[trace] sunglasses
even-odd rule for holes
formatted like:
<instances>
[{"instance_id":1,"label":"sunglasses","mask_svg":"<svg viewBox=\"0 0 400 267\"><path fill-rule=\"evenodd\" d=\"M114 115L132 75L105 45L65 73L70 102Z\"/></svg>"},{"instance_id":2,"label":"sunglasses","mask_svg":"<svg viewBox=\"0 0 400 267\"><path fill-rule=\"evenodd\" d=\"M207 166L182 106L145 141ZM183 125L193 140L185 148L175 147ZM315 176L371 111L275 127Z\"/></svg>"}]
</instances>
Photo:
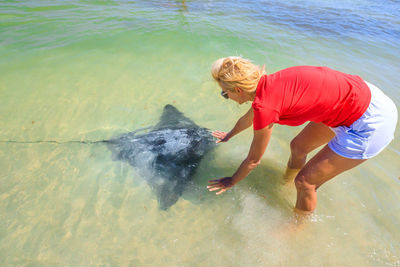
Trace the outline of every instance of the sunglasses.
<instances>
[{"instance_id":1,"label":"sunglasses","mask_svg":"<svg viewBox=\"0 0 400 267\"><path fill-rule=\"evenodd\" d=\"M227 91L221 91L221 96L225 98L225 99L229 99L229 97Z\"/></svg>"}]
</instances>

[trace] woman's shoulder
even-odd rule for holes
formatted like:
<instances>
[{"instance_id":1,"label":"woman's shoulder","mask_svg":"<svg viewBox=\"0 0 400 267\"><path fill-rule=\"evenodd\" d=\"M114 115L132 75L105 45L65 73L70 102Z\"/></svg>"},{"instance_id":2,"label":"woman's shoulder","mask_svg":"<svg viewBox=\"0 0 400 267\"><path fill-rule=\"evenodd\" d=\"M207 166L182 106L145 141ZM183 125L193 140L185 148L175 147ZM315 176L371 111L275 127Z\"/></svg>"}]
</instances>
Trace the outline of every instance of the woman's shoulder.
<instances>
[{"instance_id":1,"label":"woman's shoulder","mask_svg":"<svg viewBox=\"0 0 400 267\"><path fill-rule=\"evenodd\" d=\"M289 67L268 75L268 84L276 86L280 84L284 85L288 82L292 82L296 80L305 80L303 79L309 80L321 78L326 76L327 74L336 72L328 67L324 66L316 66L302 65L300 66L295 66Z\"/></svg>"},{"instance_id":2,"label":"woman's shoulder","mask_svg":"<svg viewBox=\"0 0 400 267\"><path fill-rule=\"evenodd\" d=\"M293 66L282 69L274 73L273 73L269 75L280 74L301 73L304 72L315 72L328 71L333 70L328 67L324 66L320 66L304 65L300 65L298 66Z\"/></svg>"}]
</instances>

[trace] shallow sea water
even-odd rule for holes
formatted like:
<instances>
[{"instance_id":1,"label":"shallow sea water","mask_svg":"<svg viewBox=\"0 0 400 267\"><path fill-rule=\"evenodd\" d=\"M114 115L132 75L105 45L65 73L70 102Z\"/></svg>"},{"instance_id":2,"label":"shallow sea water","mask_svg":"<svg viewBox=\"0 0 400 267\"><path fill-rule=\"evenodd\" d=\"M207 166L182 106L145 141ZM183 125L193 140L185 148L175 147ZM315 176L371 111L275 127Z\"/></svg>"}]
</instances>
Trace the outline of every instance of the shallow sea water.
<instances>
[{"instance_id":1,"label":"shallow sea water","mask_svg":"<svg viewBox=\"0 0 400 267\"><path fill-rule=\"evenodd\" d=\"M235 188L218 197L206 190L207 180L232 174L246 155L253 135L249 130L225 144L220 145L204 158L193 180L177 203L166 211L159 210L156 197L136 168L112 159L110 150L103 144L67 143L72 140L84 141L108 139L120 134L156 124L165 104L172 104L199 125L212 129L229 130L250 105L239 106L221 99L217 86L210 78L210 65L217 57L241 55L266 66L268 74L293 65L325 65L346 72L359 75L378 86L400 106L400 4L396 1L357 0L353 1L249 1L61 1L4 1L0 3L0 257L3 265L42 266L66 265L137 266L144 265L169 266L400 266L400 146L398 129L390 146L375 158L329 182L319 189L319 202L314 215L306 222L297 227L292 212L295 200L295 187L282 187L279 182L289 155L289 142L303 127L277 126L261 165ZM52 139L60 143L28 143Z\"/></svg>"}]
</instances>

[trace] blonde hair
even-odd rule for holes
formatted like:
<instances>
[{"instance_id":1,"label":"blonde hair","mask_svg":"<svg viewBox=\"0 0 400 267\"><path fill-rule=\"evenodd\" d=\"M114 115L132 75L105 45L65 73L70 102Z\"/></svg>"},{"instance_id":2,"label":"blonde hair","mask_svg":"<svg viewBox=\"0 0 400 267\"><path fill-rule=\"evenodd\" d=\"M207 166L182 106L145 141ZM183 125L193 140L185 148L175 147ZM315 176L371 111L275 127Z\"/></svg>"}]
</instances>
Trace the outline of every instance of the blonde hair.
<instances>
[{"instance_id":1,"label":"blonde hair","mask_svg":"<svg viewBox=\"0 0 400 267\"><path fill-rule=\"evenodd\" d=\"M266 74L265 73L264 67L260 68L259 66L255 65L249 60L239 57L228 57L224 58L220 58L213 63L211 73L215 81L219 83L220 87L226 90L232 91L238 87L244 91L248 93L255 93L258 83L262 75Z\"/></svg>"}]
</instances>

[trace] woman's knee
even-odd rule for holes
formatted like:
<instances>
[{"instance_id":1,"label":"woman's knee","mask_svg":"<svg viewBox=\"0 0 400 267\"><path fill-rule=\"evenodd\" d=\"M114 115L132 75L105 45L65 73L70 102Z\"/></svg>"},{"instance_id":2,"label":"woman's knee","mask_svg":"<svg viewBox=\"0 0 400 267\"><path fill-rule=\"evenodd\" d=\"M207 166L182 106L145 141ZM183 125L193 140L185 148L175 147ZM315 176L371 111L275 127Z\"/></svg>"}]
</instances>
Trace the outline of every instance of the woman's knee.
<instances>
[{"instance_id":1,"label":"woman's knee","mask_svg":"<svg viewBox=\"0 0 400 267\"><path fill-rule=\"evenodd\" d=\"M300 172L296 177L294 182L295 182L296 189L302 191L315 191L317 187L315 183L311 182L310 180L304 173Z\"/></svg>"},{"instance_id":2,"label":"woman's knee","mask_svg":"<svg viewBox=\"0 0 400 267\"><path fill-rule=\"evenodd\" d=\"M295 137L290 143L290 147L292 155L299 157L303 157L307 156L308 152L305 148L301 141Z\"/></svg>"}]
</instances>

